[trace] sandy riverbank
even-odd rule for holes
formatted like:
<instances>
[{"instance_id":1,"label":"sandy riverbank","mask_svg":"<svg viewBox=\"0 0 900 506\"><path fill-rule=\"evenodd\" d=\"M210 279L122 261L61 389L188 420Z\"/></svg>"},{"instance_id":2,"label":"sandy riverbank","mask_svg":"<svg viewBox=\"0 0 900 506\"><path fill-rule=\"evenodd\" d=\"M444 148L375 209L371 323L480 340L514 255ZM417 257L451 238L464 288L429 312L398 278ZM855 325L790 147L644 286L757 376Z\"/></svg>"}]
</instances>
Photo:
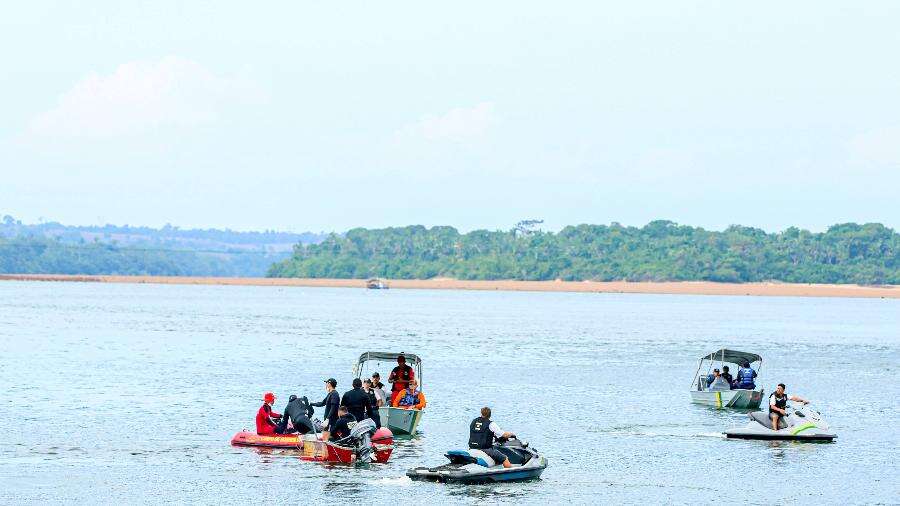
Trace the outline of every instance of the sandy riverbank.
<instances>
[{"instance_id":1,"label":"sandy riverbank","mask_svg":"<svg viewBox=\"0 0 900 506\"><path fill-rule=\"evenodd\" d=\"M772 296L851 297L876 298L900 298L900 286L873 286L773 283L747 283L743 284L704 282L613 282L519 281L506 280L492 281L470 281L441 278L428 280L386 280L392 289L439 289L572 292L669 294ZM269 278L178 277L156 276L99 276L77 275L0 275L0 280L84 282L220 285L331 287L365 288L365 280L350 279Z\"/></svg>"}]
</instances>

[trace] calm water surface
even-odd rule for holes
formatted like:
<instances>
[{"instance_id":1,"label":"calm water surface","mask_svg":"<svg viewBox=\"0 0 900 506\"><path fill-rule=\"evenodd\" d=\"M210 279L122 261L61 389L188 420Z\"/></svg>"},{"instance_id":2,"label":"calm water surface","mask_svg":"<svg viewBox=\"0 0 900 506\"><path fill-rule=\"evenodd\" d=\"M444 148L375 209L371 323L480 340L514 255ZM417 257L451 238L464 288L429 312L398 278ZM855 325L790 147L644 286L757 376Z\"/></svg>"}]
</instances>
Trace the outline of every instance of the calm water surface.
<instances>
[{"instance_id":1,"label":"calm water surface","mask_svg":"<svg viewBox=\"0 0 900 506\"><path fill-rule=\"evenodd\" d=\"M892 503L900 498L898 459L900 447L900 300L437 291L2 282L0 288L0 422L5 436L0 444L0 503L43 502L112 502L339 503L455 502L576 503L620 502L729 503ZM323 378L336 376L341 392L349 386L356 357L366 350L404 350L424 356L424 390L430 402L417 439L399 442L389 465L361 467L332 467L300 461L291 453L230 447L232 433L251 426L262 392L273 389L279 396L278 410L291 392L321 399ZM687 391L699 356L724 345L755 351L765 356L760 378L768 391L780 381L792 392L813 400L840 436L835 444L725 441L722 430L746 422L743 414L691 405ZM549 458L550 466L538 482L468 487L412 482L403 476L407 467L443 463L442 451L466 444L468 424L482 405L491 405L500 425L519 434Z\"/></svg>"}]
</instances>

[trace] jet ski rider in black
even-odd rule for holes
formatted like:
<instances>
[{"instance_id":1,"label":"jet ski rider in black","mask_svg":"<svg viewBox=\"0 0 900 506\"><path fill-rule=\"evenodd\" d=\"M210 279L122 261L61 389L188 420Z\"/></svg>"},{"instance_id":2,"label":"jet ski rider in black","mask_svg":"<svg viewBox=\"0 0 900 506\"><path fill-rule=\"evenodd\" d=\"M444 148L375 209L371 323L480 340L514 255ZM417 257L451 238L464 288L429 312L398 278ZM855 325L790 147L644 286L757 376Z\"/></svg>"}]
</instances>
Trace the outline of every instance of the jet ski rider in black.
<instances>
[{"instance_id":1,"label":"jet ski rider in black","mask_svg":"<svg viewBox=\"0 0 900 506\"><path fill-rule=\"evenodd\" d=\"M491 414L491 410L488 406L481 409L481 416L473 420L470 425L469 449L479 449L489 456L498 464L502 463L504 468L510 468L511 464L507 456L501 452L493 448L493 442L495 438L500 439L507 439L516 437L511 432L504 432L496 423L490 420Z\"/></svg>"},{"instance_id":2,"label":"jet ski rider in black","mask_svg":"<svg viewBox=\"0 0 900 506\"><path fill-rule=\"evenodd\" d=\"M779 430L778 425L779 419L787 415L786 409L788 400L800 402L807 404L810 402L797 396L790 396L785 393L786 386L782 383L779 383L775 391L770 396L769 413L773 430Z\"/></svg>"}]
</instances>

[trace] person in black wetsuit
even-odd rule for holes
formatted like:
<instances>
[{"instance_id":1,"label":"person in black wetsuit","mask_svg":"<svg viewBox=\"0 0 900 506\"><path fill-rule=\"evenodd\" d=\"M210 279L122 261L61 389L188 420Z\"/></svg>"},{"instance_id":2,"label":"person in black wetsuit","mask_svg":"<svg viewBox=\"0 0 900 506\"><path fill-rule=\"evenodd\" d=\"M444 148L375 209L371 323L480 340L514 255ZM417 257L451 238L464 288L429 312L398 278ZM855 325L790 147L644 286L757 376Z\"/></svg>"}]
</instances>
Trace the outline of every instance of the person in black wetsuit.
<instances>
[{"instance_id":1,"label":"person in black wetsuit","mask_svg":"<svg viewBox=\"0 0 900 506\"><path fill-rule=\"evenodd\" d=\"M362 382L359 378L355 378L352 383L354 389L345 392L341 400L341 406L347 407L349 413L353 415L357 421L361 421L367 418L372 418L372 413L373 409L369 395L362 389Z\"/></svg>"},{"instance_id":2,"label":"person in black wetsuit","mask_svg":"<svg viewBox=\"0 0 900 506\"><path fill-rule=\"evenodd\" d=\"M338 408L340 404L340 396L336 390L337 382L333 377L325 380L326 397L320 402L311 404L311 406L320 407L325 407L323 418L323 426L326 431L332 428L338 417Z\"/></svg>"},{"instance_id":3,"label":"person in black wetsuit","mask_svg":"<svg viewBox=\"0 0 900 506\"><path fill-rule=\"evenodd\" d=\"M338 414L339 416L330 431L330 441L336 441L342 439L350 435L351 430L356 424L357 420L348 410L346 406L340 406L338 409Z\"/></svg>"},{"instance_id":4,"label":"person in black wetsuit","mask_svg":"<svg viewBox=\"0 0 900 506\"><path fill-rule=\"evenodd\" d=\"M499 451L493 448L494 439L508 439L516 436L512 433L503 431L496 423L490 420L491 414L491 410L488 406L481 409L481 416L473 420L470 424L470 428L469 449L480 449L489 456L498 464L502 464L505 469L511 467L511 463L506 455Z\"/></svg>"},{"instance_id":5,"label":"person in black wetsuit","mask_svg":"<svg viewBox=\"0 0 900 506\"><path fill-rule=\"evenodd\" d=\"M278 426L274 431L278 434L287 434L296 432L300 434L304 434L315 431L311 420L314 410L309 404L306 397L298 397L295 395L290 395L289 402L283 411L283 416ZM293 428L287 429L288 420L291 421Z\"/></svg>"}]
</instances>

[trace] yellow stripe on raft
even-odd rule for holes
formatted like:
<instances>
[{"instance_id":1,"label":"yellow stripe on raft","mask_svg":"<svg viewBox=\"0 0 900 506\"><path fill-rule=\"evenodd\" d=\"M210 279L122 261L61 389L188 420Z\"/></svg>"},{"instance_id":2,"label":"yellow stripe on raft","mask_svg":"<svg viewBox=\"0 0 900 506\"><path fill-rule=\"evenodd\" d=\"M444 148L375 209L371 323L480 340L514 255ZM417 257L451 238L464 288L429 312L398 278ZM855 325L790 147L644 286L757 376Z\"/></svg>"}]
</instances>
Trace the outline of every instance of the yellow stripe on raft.
<instances>
[{"instance_id":1,"label":"yellow stripe on raft","mask_svg":"<svg viewBox=\"0 0 900 506\"><path fill-rule=\"evenodd\" d=\"M722 408L722 403L721 392L715 392L716 396L717 406L718 408Z\"/></svg>"}]
</instances>

